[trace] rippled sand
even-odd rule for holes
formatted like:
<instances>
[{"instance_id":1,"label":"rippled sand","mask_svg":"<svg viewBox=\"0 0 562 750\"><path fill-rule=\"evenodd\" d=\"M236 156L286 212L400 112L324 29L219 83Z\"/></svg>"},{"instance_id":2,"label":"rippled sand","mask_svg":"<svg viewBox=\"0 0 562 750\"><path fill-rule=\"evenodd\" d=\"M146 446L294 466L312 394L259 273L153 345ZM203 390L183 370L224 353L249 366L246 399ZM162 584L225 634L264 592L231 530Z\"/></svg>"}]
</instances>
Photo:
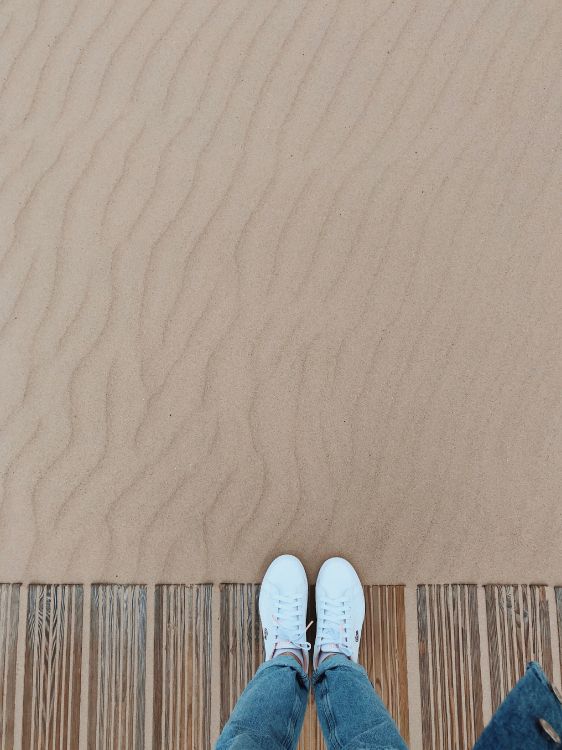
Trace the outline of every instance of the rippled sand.
<instances>
[{"instance_id":1,"label":"rippled sand","mask_svg":"<svg viewBox=\"0 0 562 750\"><path fill-rule=\"evenodd\" d=\"M329 554L346 553L369 582L470 581L553 581L561 569L562 385L561 125L562 6L555 0L508 2L321 1L100 0L95 3L8 0L0 5L0 416L1 430L0 581L255 581L275 553L299 553L312 575Z\"/></svg>"}]
</instances>

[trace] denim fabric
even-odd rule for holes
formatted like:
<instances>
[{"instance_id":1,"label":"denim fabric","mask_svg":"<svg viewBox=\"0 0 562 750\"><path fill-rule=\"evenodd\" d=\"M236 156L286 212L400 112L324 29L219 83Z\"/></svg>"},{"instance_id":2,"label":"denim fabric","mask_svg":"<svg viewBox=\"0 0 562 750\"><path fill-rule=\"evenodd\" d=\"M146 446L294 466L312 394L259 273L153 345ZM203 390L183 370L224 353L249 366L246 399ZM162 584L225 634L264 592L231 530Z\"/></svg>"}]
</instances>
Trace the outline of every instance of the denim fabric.
<instances>
[{"instance_id":1,"label":"denim fabric","mask_svg":"<svg viewBox=\"0 0 562 750\"><path fill-rule=\"evenodd\" d=\"M309 678L295 659L290 656L279 656L262 664L240 697L216 745L216 750L295 750L306 710L309 688Z\"/></svg>"},{"instance_id":2,"label":"denim fabric","mask_svg":"<svg viewBox=\"0 0 562 750\"><path fill-rule=\"evenodd\" d=\"M293 657L281 656L267 662L260 667L239 700L216 745L216 750L295 750L301 730L308 698L309 679ZM364 669L340 654L324 661L313 675L317 712L329 750L408 750L394 723L371 684ZM562 746L549 737L538 721L544 718L562 738L562 706L538 664L531 661L525 674L505 699L475 745L473 750L553 750Z\"/></svg>"},{"instance_id":3,"label":"denim fabric","mask_svg":"<svg viewBox=\"0 0 562 750\"><path fill-rule=\"evenodd\" d=\"M562 706L552 689L546 677L538 664L530 661L526 672L500 706L474 747L475 750L553 750L562 746L549 737L539 723L541 718L547 721L562 738Z\"/></svg>"},{"instance_id":4,"label":"denim fabric","mask_svg":"<svg viewBox=\"0 0 562 750\"><path fill-rule=\"evenodd\" d=\"M216 750L292 750L296 748L306 709L309 686L308 677L293 657L280 656L265 663L260 667L240 698L216 745ZM313 676L318 715L329 750L358 750L374 748L378 750L407 750L392 719L371 684L364 669L341 655L336 655L323 662Z\"/></svg>"},{"instance_id":5,"label":"denim fabric","mask_svg":"<svg viewBox=\"0 0 562 750\"><path fill-rule=\"evenodd\" d=\"M400 735L395 724L372 685L364 668L341 655L337 655L323 661L313 676L313 680L318 717L329 750L407 750L407 746Z\"/></svg>"}]
</instances>

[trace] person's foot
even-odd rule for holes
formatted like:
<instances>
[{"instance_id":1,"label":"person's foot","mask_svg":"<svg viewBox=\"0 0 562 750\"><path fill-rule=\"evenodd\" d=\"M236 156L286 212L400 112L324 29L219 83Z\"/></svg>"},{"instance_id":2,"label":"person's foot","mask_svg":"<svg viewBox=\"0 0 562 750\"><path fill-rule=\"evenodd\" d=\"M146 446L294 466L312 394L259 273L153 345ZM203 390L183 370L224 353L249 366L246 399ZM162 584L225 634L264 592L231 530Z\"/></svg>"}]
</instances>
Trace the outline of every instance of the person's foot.
<instances>
[{"instance_id":1,"label":"person's foot","mask_svg":"<svg viewBox=\"0 0 562 750\"><path fill-rule=\"evenodd\" d=\"M265 644L265 661L281 654L291 654L296 657L306 672L308 668L308 652L311 644L306 641L306 619L308 596L308 583L305 570L301 562L293 555L283 555L273 560L266 572L262 582L259 600L259 609Z\"/></svg>"},{"instance_id":2,"label":"person's foot","mask_svg":"<svg viewBox=\"0 0 562 750\"><path fill-rule=\"evenodd\" d=\"M353 566L345 559L336 557L328 560L321 566L316 583L316 605L317 627L313 661L315 669L328 656L340 653L357 663L361 633L365 612L365 603L363 589L359 578Z\"/></svg>"}]
</instances>

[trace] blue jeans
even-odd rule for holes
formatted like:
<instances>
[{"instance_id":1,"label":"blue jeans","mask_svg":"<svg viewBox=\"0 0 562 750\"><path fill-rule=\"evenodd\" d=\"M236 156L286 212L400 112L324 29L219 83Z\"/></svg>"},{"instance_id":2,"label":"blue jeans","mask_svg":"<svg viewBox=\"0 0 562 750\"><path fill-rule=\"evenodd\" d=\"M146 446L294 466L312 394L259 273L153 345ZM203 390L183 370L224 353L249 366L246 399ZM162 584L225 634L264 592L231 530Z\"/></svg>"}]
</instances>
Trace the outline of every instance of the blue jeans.
<instances>
[{"instance_id":1,"label":"blue jeans","mask_svg":"<svg viewBox=\"0 0 562 750\"><path fill-rule=\"evenodd\" d=\"M308 698L309 678L291 656L281 656L262 664L240 698L216 745L216 750L295 750L303 722ZM343 656L337 655L323 662L313 676L318 716L329 750L408 750L394 723L371 684L364 669ZM562 746L548 736L539 719L544 719L562 737L562 706L538 664L530 663L525 674L505 699L475 745L474 750L553 750Z\"/></svg>"},{"instance_id":2,"label":"blue jeans","mask_svg":"<svg viewBox=\"0 0 562 750\"><path fill-rule=\"evenodd\" d=\"M562 738L562 704L538 663L530 662L524 675L510 692L499 707L474 747L474 750L550 750L562 747L562 745L550 738L540 723L541 719L546 721L558 735Z\"/></svg>"},{"instance_id":3,"label":"blue jeans","mask_svg":"<svg viewBox=\"0 0 562 750\"><path fill-rule=\"evenodd\" d=\"M216 750L292 750L296 748L307 705L310 680L296 660L289 656L280 656L262 664L240 698L216 745ZM359 750L365 748L376 748L380 750L408 750L396 726L370 682L364 669L341 654L325 660L314 673L312 678L318 715L324 736L329 750Z\"/></svg>"}]
</instances>

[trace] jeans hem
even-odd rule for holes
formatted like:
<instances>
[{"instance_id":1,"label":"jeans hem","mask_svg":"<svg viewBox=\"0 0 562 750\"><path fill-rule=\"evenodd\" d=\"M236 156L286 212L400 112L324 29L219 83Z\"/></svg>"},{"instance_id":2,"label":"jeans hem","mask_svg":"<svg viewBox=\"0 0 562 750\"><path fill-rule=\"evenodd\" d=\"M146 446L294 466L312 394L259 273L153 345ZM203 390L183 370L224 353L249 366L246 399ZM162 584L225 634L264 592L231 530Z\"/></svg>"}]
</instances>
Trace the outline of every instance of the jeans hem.
<instances>
[{"instance_id":1,"label":"jeans hem","mask_svg":"<svg viewBox=\"0 0 562 750\"><path fill-rule=\"evenodd\" d=\"M304 670L297 660L291 656L280 655L262 663L256 672L256 675L267 669L282 666L289 667L298 673L307 689L308 690L310 686L310 679L308 674Z\"/></svg>"},{"instance_id":2,"label":"jeans hem","mask_svg":"<svg viewBox=\"0 0 562 750\"><path fill-rule=\"evenodd\" d=\"M325 659L313 673L312 678L313 684L316 684L325 672L332 669L339 668L350 669L358 672L362 674L366 674L365 669L358 663L354 662L343 654L337 654L327 659Z\"/></svg>"}]
</instances>

